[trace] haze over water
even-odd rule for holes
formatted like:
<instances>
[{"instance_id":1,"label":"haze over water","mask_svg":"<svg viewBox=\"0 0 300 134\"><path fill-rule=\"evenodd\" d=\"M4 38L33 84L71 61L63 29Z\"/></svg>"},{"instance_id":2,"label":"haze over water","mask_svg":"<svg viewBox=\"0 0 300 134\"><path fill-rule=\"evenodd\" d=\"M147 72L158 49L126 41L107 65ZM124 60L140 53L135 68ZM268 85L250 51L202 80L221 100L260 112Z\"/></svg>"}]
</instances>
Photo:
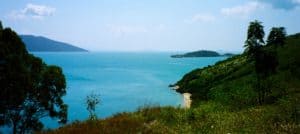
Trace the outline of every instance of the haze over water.
<instances>
[{"instance_id":1,"label":"haze over water","mask_svg":"<svg viewBox=\"0 0 300 134\"><path fill-rule=\"evenodd\" d=\"M97 117L104 118L120 112L133 111L137 109L138 107L149 104L164 106L178 106L182 105L182 96L174 91L169 89L168 85L174 83L180 79L184 74L197 68L213 64L218 61L223 59L226 57L204 58L170 58L171 53L141 53L143 52L133 53L103 52L93 53L61 53L34 53L34 55L40 57L48 64L61 66L66 77L67 85L67 93L64 99L65 103L69 105L68 116L69 121L88 119L88 112L86 109L85 100L86 96L92 94L90 93L100 94L101 103L96 107ZM56 121L52 120L44 120L46 129L48 127L53 128L58 127Z\"/></svg>"}]
</instances>

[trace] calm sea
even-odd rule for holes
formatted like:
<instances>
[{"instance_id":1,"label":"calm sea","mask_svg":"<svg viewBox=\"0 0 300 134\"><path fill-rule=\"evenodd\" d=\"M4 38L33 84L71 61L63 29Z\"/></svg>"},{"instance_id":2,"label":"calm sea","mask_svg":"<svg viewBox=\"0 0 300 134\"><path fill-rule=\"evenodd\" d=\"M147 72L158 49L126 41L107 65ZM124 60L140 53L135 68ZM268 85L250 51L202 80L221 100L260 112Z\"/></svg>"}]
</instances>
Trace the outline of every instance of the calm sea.
<instances>
[{"instance_id":1,"label":"calm sea","mask_svg":"<svg viewBox=\"0 0 300 134\"><path fill-rule=\"evenodd\" d=\"M67 94L64 98L65 103L69 105L68 118L70 122L77 120L83 120L88 118L88 112L86 109L85 100L86 96L92 93L98 94L100 95L101 103L96 108L97 117L104 118L120 112L134 111L139 107L147 104L151 104L163 106L178 106L182 104L182 96L174 91L169 89L168 85L180 80L183 75L191 70L213 64L220 60L225 59L225 57L205 58L170 58L171 53L128 53L106 52L72 53L45 53L34 53L34 55L40 57L48 64L56 65L62 67L64 73L67 81ZM59 127L55 120L43 119L46 128L52 128Z\"/></svg>"}]
</instances>

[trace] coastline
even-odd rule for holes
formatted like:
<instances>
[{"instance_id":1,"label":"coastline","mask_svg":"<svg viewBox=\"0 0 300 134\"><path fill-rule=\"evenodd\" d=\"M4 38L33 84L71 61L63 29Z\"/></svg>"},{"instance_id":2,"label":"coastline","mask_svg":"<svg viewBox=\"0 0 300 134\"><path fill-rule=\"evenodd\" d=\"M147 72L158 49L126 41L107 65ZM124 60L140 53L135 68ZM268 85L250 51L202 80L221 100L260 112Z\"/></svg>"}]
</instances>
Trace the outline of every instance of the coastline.
<instances>
[{"instance_id":1,"label":"coastline","mask_svg":"<svg viewBox=\"0 0 300 134\"><path fill-rule=\"evenodd\" d=\"M184 108L189 109L191 106L192 100L191 99L191 95L193 94L189 93L184 93L182 94L183 96L183 106Z\"/></svg>"},{"instance_id":2,"label":"coastline","mask_svg":"<svg viewBox=\"0 0 300 134\"><path fill-rule=\"evenodd\" d=\"M188 109L191 107L192 99L191 98L192 94L190 93L182 93L183 97L183 103L182 107ZM169 86L171 89L176 91L177 90L180 88L178 85L174 85L170 84Z\"/></svg>"}]
</instances>

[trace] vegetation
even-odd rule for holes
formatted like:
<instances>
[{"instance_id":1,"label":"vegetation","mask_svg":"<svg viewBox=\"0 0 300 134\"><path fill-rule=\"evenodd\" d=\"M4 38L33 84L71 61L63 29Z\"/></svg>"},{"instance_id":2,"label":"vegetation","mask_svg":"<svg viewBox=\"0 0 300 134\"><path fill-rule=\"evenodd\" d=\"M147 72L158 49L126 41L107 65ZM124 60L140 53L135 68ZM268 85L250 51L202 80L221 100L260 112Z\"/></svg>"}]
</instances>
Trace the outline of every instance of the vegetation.
<instances>
[{"instance_id":1,"label":"vegetation","mask_svg":"<svg viewBox=\"0 0 300 134\"><path fill-rule=\"evenodd\" d=\"M17 34L9 28L3 28L0 20L0 90L0 126L4 125L9 126L13 129L13 133L30 133L30 132L42 129L43 125L40 121L40 118L48 116L52 118L58 118L60 123L66 123L67 119L67 105L63 102L62 98L66 93L66 84L62 69L56 66L48 66L40 59L28 53L23 43Z\"/></svg>"},{"instance_id":2,"label":"vegetation","mask_svg":"<svg viewBox=\"0 0 300 134\"><path fill-rule=\"evenodd\" d=\"M299 125L292 122L283 122L290 117L291 109L282 109L279 107L269 106L259 107L255 107L234 111L227 107L215 102L206 102L198 106L195 106L189 109L176 108L172 107L144 107L133 113L121 113L105 119L99 119L95 121L88 120L83 122L76 122L57 129L40 132L40 133L59 134L84 133L96 134L99 133L107 134L116 133L155 133L162 134L169 133L173 134L190 133L273 133L277 134L286 133L294 133L299 132ZM288 100L282 100L281 107L283 107Z\"/></svg>"},{"instance_id":3,"label":"vegetation","mask_svg":"<svg viewBox=\"0 0 300 134\"><path fill-rule=\"evenodd\" d=\"M284 27L273 27L271 30L271 31L268 37L267 44L268 45L270 45L283 46L285 42L284 42L286 38L286 32Z\"/></svg>"},{"instance_id":4,"label":"vegetation","mask_svg":"<svg viewBox=\"0 0 300 134\"><path fill-rule=\"evenodd\" d=\"M90 120L94 120L97 119L97 116L95 112L96 106L100 103L100 99L99 95L98 95L94 93L91 94L86 97L86 103L88 112L89 110L90 116Z\"/></svg>"},{"instance_id":5,"label":"vegetation","mask_svg":"<svg viewBox=\"0 0 300 134\"><path fill-rule=\"evenodd\" d=\"M269 93L269 85L266 85L266 83L263 83L267 77L271 74L275 73L276 69L278 65L278 62L276 50L272 49L267 49L263 48L264 42L263 38L264 36L263 25L262 27L261 22L255 21L250 23L250 25L248 29L248 34L247 39L245 43L246 50L245 53L247 57L249 62L254 62L256 74L256 83L252 83L255 87L256 91L254 91L258 93L258 100L259 104L260 104L264 103L266 95ZM271 31L268 39L269 45L277 45L277 42L284 42L285 37L279 38L277 38L277 34L273 34L273 29L277 29L272 27L272 31ZM272 40L274 39L277 41L269 41Z\"/></svg>"}]
</instances>

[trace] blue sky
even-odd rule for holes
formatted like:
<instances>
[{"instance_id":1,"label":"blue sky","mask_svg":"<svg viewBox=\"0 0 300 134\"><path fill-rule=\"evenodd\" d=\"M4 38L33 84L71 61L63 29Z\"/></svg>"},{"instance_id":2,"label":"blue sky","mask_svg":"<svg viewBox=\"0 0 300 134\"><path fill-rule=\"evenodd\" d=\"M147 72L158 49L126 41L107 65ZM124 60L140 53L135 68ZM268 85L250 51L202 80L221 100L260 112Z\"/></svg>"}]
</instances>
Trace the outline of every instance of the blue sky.
<instances>
[{"instance_id":1,"label":"blue sky","mask_svg":"<svg viewBox=\"0 0 300 134\"><path fill-rule=\"evenodd\" d=\"M42 36L69 43L93 51L188 51L204 49L229 51L234 52L243 50L243 44L246 37L246 32L249 22L256 19L262 21L267 35L271 27L276 26L282 26L286 27L288 35L300 32L300 0L226 0L222 1L218 0L117 0L90 0L86 1L80 0L7 0L1 2L0 9L0 19L5 27L11 27L20 34L30 34Z\"/></svg>"}]
</instances>

